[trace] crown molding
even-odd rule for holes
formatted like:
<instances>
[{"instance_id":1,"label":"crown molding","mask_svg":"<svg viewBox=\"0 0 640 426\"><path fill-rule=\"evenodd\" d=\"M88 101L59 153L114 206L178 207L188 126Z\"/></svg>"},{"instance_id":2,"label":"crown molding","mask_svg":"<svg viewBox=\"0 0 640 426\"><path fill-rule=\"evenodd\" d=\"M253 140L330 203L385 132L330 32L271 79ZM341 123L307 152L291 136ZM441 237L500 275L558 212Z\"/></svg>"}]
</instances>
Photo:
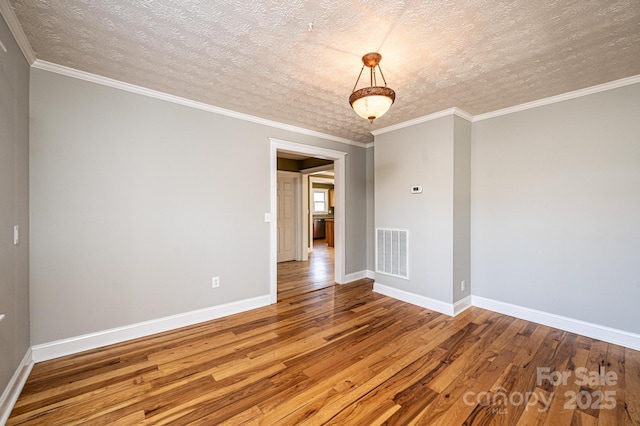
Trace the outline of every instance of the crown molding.
<instances>
[{"instance_id":1,"label":"crown molding","mask_svg":"<svg viewBox=\"0 0 640 426\"><path fill-rule=\"evenodd\" d=\"M602 84L534 101L498 110L474 116L457 107L451 108L431 114L383 128L370 132L375 136L389 132L447 116L452 115L456 115L470 122L476 122L534 108L580 97L635 84L640 82L640 75L636 75ZM366 145L367 148L375 145L370 143Z\"/></svg>"},{"instance_id":2,"label":"crown molding","mask_svg":"<svg viewBox=\"0 0 640 426\"><path fill-rule=\"evenodd\" d=\"M470 122L472 122L474 117L474 116L465 111L460 108L454 106L453 110L454 110L453 114Z\"/></svg>"},{"instance_id":3,"label":"crown molding","mask_svg":"<svg viewBox=\"0 0 640 426\"><path fill-rule=\"evenodd\" d=\"M24 56L30 65L33 65L36 60L36 57L31 46L15 13L8 0L0 0L0 12Z\"/></svg>"},{"instance_id":4,"label":"crown molding","mask_svg":"<svg viewBox=\"0 0 640 426\"><path fill-rule=\"evenodd\" d=\"M237 119L297 133L360 147L365 148L367 144L287 124L266 119L222 108L212 105L188 99L109 78L53 63L37 59L32 65L33 68L55 73L74 78L122 90L158 99L194 108Z\"/></svg>"},{"instance_id":5,"label":"crown molding","mask_svg":"<svg viewBox=\"0 0 640 426\"><path fill-rule=\"evenodd\" d=\"M474 116L472 121L475 122L530 109L555 103L597 93L622 87L633 84L640 83L640 75L629 77L590 87L573 91L558 95L506 108Z\"/></svg>"},{"instance_id":6,"label":"crown molding","mask_svg":"<svg viewBox=\"0 0 640 426\"><path fill-rule=\"evenodd\" d=\"M297 133L364 148L374 147L375 142L364 143L287 124L250 115L218 107L208 104L149 89L87 72L37 59L8 0L0 0L0 11L27 61L35 68L143 95L211 112L222 115ZM455 107L372 131L371 135L375 136L451 115L455 115L470 122L475 122L576 98L622 87L633 84L640 83L640 75L635 75L606 83L494 111L474 116L459 108Z\"/></svg>"},{"instance_id":7,"label":"crown molding","mask_svg":"<svg viewBox=\"0 0 640 426\"><path fill-rule=\"evenodd\" d=\"M403 122L383 128L372 131L371 133L375 136L415 125L440 118L452 115L458 116L468 121L473 121L473 116L460 108L454 107L431 114Z\"/></svg>"}]
</instances>

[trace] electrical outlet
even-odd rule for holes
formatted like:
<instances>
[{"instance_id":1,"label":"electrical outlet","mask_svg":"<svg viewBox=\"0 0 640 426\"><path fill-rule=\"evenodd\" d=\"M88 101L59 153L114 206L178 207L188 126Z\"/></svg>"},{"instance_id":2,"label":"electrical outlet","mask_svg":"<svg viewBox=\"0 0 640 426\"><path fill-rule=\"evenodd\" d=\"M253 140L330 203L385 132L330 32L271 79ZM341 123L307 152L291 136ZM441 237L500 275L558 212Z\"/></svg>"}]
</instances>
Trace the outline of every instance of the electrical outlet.
<instances>
[{"instance_id":1,"label":"electrical outlet","mask_svg":"<svg viewBox=\"0 0 640 426\"><path fill-rule=\"evenodd\" d=\"M465 291L466 287L466 285L465 280L462 280L460 284L460 289L463 293Z\"/></svg>"},{"instance_id":2,"label":"electrical outlet","mask_svg":"<svg viewBox=\"0 0 640 426\"><path fill-rule=\"evenodd\" d=\"M212 277L212 288L218 288L220 285L220 278L218 277Z\"/></svg>"}]
</instances>

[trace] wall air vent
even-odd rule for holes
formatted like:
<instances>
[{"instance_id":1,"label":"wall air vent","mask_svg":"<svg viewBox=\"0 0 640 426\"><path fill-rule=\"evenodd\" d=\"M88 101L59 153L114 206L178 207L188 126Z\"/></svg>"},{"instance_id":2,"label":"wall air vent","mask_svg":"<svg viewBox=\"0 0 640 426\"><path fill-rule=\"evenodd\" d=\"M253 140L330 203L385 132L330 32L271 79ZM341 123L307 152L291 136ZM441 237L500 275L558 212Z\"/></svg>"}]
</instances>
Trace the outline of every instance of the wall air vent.
<instances>
[{"instance_id":1,"label":"wall air vent","mask_svg":"<svg viewBox=\"0 0 640 426\"><path fill-rule=\"evenodd\" d=\"M409 267L408 262L409 255L408 251L409 247L408 242L408 231L406 230L377 228L376 231L376 272L407 279Z\"/></svg>"}]
</instances>

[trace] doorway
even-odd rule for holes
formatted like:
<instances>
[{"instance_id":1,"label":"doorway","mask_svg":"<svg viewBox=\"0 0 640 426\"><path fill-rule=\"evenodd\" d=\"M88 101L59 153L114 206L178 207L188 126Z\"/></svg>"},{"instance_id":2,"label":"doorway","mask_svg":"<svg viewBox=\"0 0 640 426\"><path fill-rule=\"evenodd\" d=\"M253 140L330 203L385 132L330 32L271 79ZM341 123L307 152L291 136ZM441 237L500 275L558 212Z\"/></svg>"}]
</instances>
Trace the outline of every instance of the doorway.
<instances>
[{"instance_id":1,"label":"doorway","mask_svg":"<svg viewBox=\"0 0 640 426\"><path fill-rule=\"evenodd\" d=\"M320 159L294 154L278 152L278 188L277 195L278 201L277 222L278 236L277 291L278 301L294 296L335 285L334 257L335 253L334 211L335 207L333 161ZM295 258L292 248L297 236L292 235L296 228L293 224L296 218L299 220L308 219L302 229L307 242L300 245L301 251L306 255ZM296 179L302 181L305 191L296 191L292 189ZM296 192L303 192L305 196L295 198ZM296 217L291 213L297 209L300 214ZM322 166L310 167L315 164L322 164ZM293 206L292 199L298 202ZM297 168L298 172L291 172ZM308 213L307 217L302 217Z\"/></svg>"},{"instance_id":2,"label":"doorway","mask_svg":"<svg viewBox=\"0 0 640 426\"><path fill-rule=\"evenodd\" d=\"M340 284L345 283L345 262L344 255L345 233L344 221L345 215L345 160L346 152L306 145L270 138L271 166L271 215L274 219L270 225L270 298L272 303L276 303L278 294L277 279L278 229L277 225L278 201L277 191L278 187L277 176L277 157L279 152L302 155L333 161L335 189L333 194L335 202L334 214L334 239L333 256L334 282ZM299 234L303 236L301 247L308 247L310 237L303 231L309 228L307 215L301 214L302 218L296 226Z\"/></svg>"}]
</instances>

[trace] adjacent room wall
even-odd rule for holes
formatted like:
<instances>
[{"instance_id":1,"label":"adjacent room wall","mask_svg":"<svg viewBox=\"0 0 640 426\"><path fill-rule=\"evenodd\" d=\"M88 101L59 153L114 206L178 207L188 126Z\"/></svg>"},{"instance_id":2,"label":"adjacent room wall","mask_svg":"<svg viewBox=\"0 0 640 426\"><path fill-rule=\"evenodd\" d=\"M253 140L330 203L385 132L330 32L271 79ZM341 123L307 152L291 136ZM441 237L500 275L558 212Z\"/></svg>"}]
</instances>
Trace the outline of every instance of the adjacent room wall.
<instances>
[{"instance_id":1,"label":"adjacent room wall","mask_svg":"<svg viewBox=\"0 0 640 426\"><path fill-rule=\"evenodd\" d=\"M0 314L5 314L5 318L0 323L0 396L4 390L30 347L29 322L29 190L28 182L29 174L29 67L6 25L4 20L0 18L0 39L7 49L6 53L0 49ZM13 245L13 229L15 225L19 226L19 244Z\"/></svg>"},{"instance_id":2,"label":"adjacent room wall","mask_svg":"<svg viewBox=\"0 0 640 426\"><path fill-rule=\"evenodd\" d=\"M366 178L366 149L285 131L34 69L31 76L31 194L32 252L31 256L32 344L38 344L269 294L269 224L264 222L264 213L270 211L269 137L346 152L346 274L366 270ZM220 276L220 289L211 289L211 276Z\"/></svg>"},{"instance_id":3,"label":"adjacent room wall","mask_svg":"<svg viewBox=\"0 0 640 426\"><path fill-rule=\"evenodd\" d=\"M640 149L640 84L628 86L473 123L472 166L472 236L471 240L473 293L478 296L636 333L640 333L640 318L638 307L640 299Z\"/></svg>"}]
</instances>

